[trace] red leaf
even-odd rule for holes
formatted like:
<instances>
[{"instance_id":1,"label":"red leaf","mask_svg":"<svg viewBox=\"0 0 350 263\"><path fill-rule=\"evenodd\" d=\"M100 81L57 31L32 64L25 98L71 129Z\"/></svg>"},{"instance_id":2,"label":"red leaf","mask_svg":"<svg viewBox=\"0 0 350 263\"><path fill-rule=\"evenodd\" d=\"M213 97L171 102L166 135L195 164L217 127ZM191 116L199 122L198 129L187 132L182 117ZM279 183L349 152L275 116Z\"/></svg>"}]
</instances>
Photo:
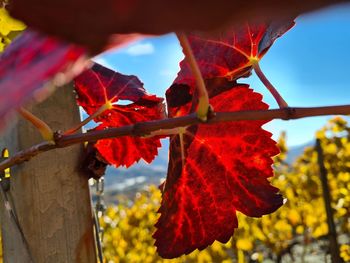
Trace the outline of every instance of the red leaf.
<instances>
[{"instance_id":1,"label":"red leaf","mask_svg":"<svg viewBox=\"0 0 350 263\"><path fill-rule=\"evenodd\" d=\"M146 96L146 99L154 100L154 96L149 96L143 87L143 83L135 76L129 76L121 74L96 63L95 62L91 69L85 71L77 77L75 79L75 87L78 94L78 102L85 109L88 114L92 114L103 105L108 102L115 103L121 100L127 100L135 102Z\"/></svg>"},{"instance_id":2,"label":"red leaf","mask_svg":"<svg viewBox=\"0 0 350 263\"><path fill-rule=\"evenodd\" d=\"M126 136L117 138L100 140L95 145L95 146L103 157L111 164L118 166L122 165L128 167L137 162L142 158L150 164L158 153L158 148L162 146L158 137L145 138ZM98 126L98 130L115 127L119 127L136 123L160 118L160 115L146 116L150 108L142 107L140 111L135 112L136 105L130 105L130 107L121 110L121 108L110 111L111 117L107 124L102 124Z\"/></svg>"},{"instance_id":3,"label":"red leaf","mask_svg":"<svg viewBox=\"0 0 350 263\"><path fill-rule=\"evenodd\" d=\"M198 103L193 99L197 99L196 90L193 91L189 85L183 84L178 84L174 83L166 92L167 103L168 109L168 117L177 117L186 115L190 113L194 112L195 108L194 107ZM232 89L232 87L236 85L236 81L230 81L225 78L214 78L205 80L205 84L207 89L209 98L216 96L225 91Z\"/></svg>"},{"instance_id":4,"label":"red leaf","mask_svg":"<svg viewBox=\"0 0 350 263\"><path fill-rule=\"evenodd\" d=\"M243 76L249 76L251 71L252 65L251 59L261 59L276 39L283 34L295 24L289 20L284 22L273 23L249 24L236 31L232 28L229 30L220 32L215 36L205 36L199 33L194 33L187 35L194 54L199 66L204 79L209 79L215 77L225 77L231 80L235 80ZM182 84L186 84L192 87L194 84L193 74L185 58L180 64L181 69L174 83Z\"/></svg>"},{"instance_id":5,"label":"red leaf","mask_svg":"<svg viewBox=\"0 0 350 263\"><path fill-rule=\"evenodd\" d=\"M171 258L190 253L197 248L203 249L215 241L226 242L230 239L237 225L236 210L247 215L257 217L273 212L282 205L282 197L278 193L278 189L270 185L268 178L273 175L271 157L279 153L276 143L271 139L271 134L261 128L265 121L240 121L238 122L191 126L186 129L183 135L183 158L182 160L180 135L172 136L170 144L170 159L167 178L164 188L162 204L159 211L161 215L156 226L158 228L154 235L158 252L162 257ZM236 85L230 90L222 92L211 98L210 102L217 111L264 110L269 107L261 101L263 96L254 92L245 85Z\"/></svg>"},{"instance_id":6,"label":"red leaf","mask_svg":"<svg viewBox=\"0 0 350 263\"><path fill-rule=\"evenodd\" d=\"M86 111L90 115L96 112L102 106L108 102L113 104L112 108L103 112L95 121L101 123L96 129L100 130L115 127L119 127L145 121L160 119L164 117L163 100L154 96L147 94L143 87L143 83L136 77L123 75L95 63L92 68L83 73L75 79L75 87L78 94L78 102ZM98 150L104 159L115 166L123 165L128 167L142 158L147 162L151 162L158 153L157 148L161 146L159 138L154 137L150 138L144 138L125 136L120 138L99 140L95 145ZM128 105L119 105L115 104L120 100L126 100L134 102Z\"/></svg>"},{"instance_id":7,"label":"red leaf","mask_svg":"<svg viewBox=\"0 0 350 263\"><path fill-rule=\"evenodd\" d=\"M34 31L27 30L10 45L0 57L0 125L7 113L20 105L46 84L61 85L71 80L78 72L84 68L84 62L78 59L85 53L83 48L63 42L55 38L44 36Z\"/></svg>"},{"instance_id":8,"label":"red leaf","mask_svg":"<svg viewBox=\"0 0 350 263\"><path fill-rule=\"evenodd\" d=\"M100 3L90 0L52 0L48 1L36 0L11 0L11 14L24 21L27 25L35 27L47 33L53 34L86 46L91 50L95 50L104 46L108 41L109 36L116 33L131 33L135 32L149 34L159 34L177 31L212 30L231 23L239 26L246 21L259 21L269 19L277 19L296 16L303 12L344 1L345 0L314 0L304 1L286 0L282 1L268 0L262 1L258 0L242 1L223 0L211 1L197 1L179 0L175 1L153 0L134 0L130 1L120 0L105 0Z\"/></svg>"}]
</instances>

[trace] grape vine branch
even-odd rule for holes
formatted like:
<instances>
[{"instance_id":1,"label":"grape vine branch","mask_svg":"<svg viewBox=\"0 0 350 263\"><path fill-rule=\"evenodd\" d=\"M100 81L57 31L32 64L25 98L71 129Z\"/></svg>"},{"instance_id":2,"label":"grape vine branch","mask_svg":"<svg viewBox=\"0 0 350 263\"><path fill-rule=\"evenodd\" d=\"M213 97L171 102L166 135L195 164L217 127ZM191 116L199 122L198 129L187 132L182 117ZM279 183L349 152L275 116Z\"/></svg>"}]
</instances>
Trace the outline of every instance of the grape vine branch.
<instances>
[{"instance_id":1,"label":"grape vine branch","mask_svg":"<svg viewBox=\"0 0 350 263\"><path fill-rule=\"evenodd\" d=\"M214 123L234 121L238 121L271 120L276 119L289 120L309 117L329 115L350 115L350 105L340 105L338 106L310 107L300 108L294 107L278 109L251 111L223 112L209 112L208 121L204 122L198 117L197 113L193 113L186 116L165 119L153 121L141 122L131 125L97 131L90 131L86 133L63 135L59 131L55 133L55 141L54 145L51 141L45 141L14 154L0 163L0 171L22 163L41 153L55 149L67 147L78 143L87 142L93 142L102 139L119 137L128 135L141 137L149 135L152 132L199 124L204 125L209 125Z\"/></svg>"}]
</instances>

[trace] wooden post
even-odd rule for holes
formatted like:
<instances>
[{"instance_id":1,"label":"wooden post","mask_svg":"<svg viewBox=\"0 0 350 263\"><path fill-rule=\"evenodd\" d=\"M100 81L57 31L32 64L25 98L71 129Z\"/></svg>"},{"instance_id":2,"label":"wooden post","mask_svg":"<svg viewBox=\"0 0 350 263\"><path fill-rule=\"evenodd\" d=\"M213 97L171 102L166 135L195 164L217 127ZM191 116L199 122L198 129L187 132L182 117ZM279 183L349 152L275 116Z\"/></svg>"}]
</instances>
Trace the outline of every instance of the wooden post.
<instances>
[{"instance_id":1,"label":"wooden post","mask_svg":"<svg viewBox=\"0 0 350 263\"><path fill-rule=\"evenodd\" d=\"M24 263L32 261L36 263L63 262L72 263L70 262L96 263L96 255L93 231L93 221L88 183L88 179L79 172L80 162L82 151L82 145L76 145L68 148L59 149L44 153L23 164L11 169L10 189L8 193L17 215L18 221L28 245L30 253L26 250L18 230L4 207L4 200L1 200L1 220L3 243L4 262L13 263ZM66 130L80 122L80 117L71 86L66 86L58 89L56 93L42 103L26 108L31 112L49 124L53 130ZM0 137L0 147L8 149L10 154L42 141L40 135L33 125L24 120L19 120L16 126L12 127L5 137Z\"/></svg>"},{"instance_id":2,"label":"wooden post","mask_svg":"<svg viewBox=\"0 0 350 263\"><path fill-rule=\"evenodd\" d=\"M322 186L322 190L325 206L327 216L328 230L328 236L330 247L330 251L331 255L332 263L338 263L342 262L339 251L339 246L337 240L337 234L333 216L333 211L331 207L331 200L329 188L328 184L327 171L324 164L324 157L320 139L316 139L316 150L318 154L318 161L320 173L321 182Z\"/></svg>"}]
</instances>

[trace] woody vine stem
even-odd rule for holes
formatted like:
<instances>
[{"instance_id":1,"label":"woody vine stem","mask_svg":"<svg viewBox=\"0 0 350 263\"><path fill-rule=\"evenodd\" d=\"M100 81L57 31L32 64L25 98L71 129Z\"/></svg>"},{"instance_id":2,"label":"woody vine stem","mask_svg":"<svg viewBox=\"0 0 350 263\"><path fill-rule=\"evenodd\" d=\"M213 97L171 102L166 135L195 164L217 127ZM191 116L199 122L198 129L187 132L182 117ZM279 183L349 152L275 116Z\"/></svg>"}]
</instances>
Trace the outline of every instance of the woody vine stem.
<instances>
[{"instance_id":1,"label":"woody vine stem","mask_svg":"<svg viewBox=\"0 0 350 263\"><path fill-rule=\"evenodd\" d=\"M288 120L308 117L328 115L350 115L350 105L340 105L338 106L312 107L306 108L288 108L267 110L251 111L223 112L209 113L208 119L205 123L194 113L186 116L138 123L131 125L115 128L111 128L99 131L92 131L85 133L62 135L56 131L54 138L54 144L49 141L44 141L29 148L19 152L8 158L0 163L0 171L22 163L41 153L58 148L62 148L87 141L92 142L102 139L113 138L124 136L134 136L143 137L149 135L155 131L165 130L194 125L210 125L221 122L238 121L270 120L277 119Z\"/></svg>"}]
</instances>

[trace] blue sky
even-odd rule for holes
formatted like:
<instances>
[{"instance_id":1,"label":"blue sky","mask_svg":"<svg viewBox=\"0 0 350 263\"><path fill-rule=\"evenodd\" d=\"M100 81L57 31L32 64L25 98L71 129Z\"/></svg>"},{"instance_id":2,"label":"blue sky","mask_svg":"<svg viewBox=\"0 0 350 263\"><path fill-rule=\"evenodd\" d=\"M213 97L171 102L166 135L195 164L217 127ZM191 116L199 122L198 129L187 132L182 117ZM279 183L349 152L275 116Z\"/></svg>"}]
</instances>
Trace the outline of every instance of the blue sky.
<instances>
[{"instance_id":1,"label":"blue sky","mask_svg":"<svg viewBox=\"0 0 350 263\"><path fill-rule=\"evenodd\" d=\"M345 5L298 17L296 26L277 41L261 61L261 67L265 74L280 92L290 106L316 106L350 104L350 64L350 5ZM98 57L97 61L124 74L131 74L136 75L143 81L148 92L160 96L164 96L165 91L172 83L179 69L178 63L182 60L183 56L177 40L173 33L165 36L144 39L129 46ZM264 127L274 134L274 138L278 138L281 131L286 130L288 138L288 145L293 146L303 144L313 139L314 132L325 124L330 117L315 117L298 120L284 121L275 120ZM277 104L258 79L254 75L248 79L242 79L238 82L249 83L257 92L264 94L264 101L270 104L271 108L276 108Z\"/></svg>"}]
</instances>

